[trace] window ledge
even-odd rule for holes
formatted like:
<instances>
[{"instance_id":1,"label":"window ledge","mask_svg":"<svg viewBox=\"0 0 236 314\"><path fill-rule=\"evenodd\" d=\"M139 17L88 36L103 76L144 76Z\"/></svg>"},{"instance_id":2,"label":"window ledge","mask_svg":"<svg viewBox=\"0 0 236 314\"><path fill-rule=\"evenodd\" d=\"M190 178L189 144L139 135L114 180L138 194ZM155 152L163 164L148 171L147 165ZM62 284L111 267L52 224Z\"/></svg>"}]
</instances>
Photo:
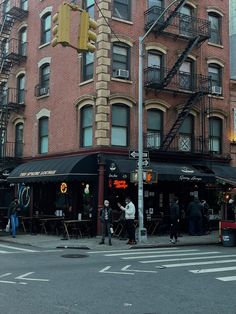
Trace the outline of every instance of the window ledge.
<instances>
[{"instance_id":1,"label":"window ledge","mask_svg":"<svg viewBox=\"0 0 236 314\"><path fill-rule=\"evenodd\" d=\"M50 45L51 43L52 42L49 42L45 43L41 45L40 44L38 48L41 49L45 47Z\"/></svg>"},{"instance_id":2,"label":"window ledge","mask_svg":"<svg viewBox=\"0 0 236 314\"><path fill-rule=\"evenodd\" d=\"M225 47L223 45L210 42L208 42L208 45L216 47L223 49Z\"/></svg>"},{"instance_id":3,"label":"window ledge","mask_svg":"<svg viewBox=\"0 0 236 314\"><path fill-rule=\"evenodd\" d=\"M133 25L133 22L132 22L128 20L123 19L115 17L112 17L112 21L113 20L124 23L131 25Z\"/></svg>"},{"instance_id":4,"label":"window ledge","mask_svg":"<svg viewBox=\"0 0 236 314\"><path fill-rule=\"evenodd\" d=\"M123 79L115 78L112 77L111 79L112 81L116 81L124 83L133 84L133 81Z\"/></svg>"},{"instance_id":5,"label":"window ledge","mask_svg":"<svg viewBox=\"0 0 236 314\"><path fill-rule=\"evenodd\" d=\"M45 98L50 96L50 94L48 93L40 96L36 96L36 99L40 99Z\"/></svg>"},{"instance_id":6,"label":"window ledge","mask_svg":"<svg viewBox=\"0 0 236 314\"><path fill-rule=\"evenodd\" d=\"M95 81L93 80L95 79L91 79L87 80L83 82L82 82L78 85L81 86L88 84Z\"/></svg>"},{"instance_id":7,"label":"window ledge","mask_svg":"<svg viewBox=\"0 0 236 314\"><path fill-rule=\"evenodd\" d=\"M220 95L221 96L213 95L209 94L208 96L212 98L219 99L223 100L224 98L224 97Z\"/></svg>"}]
</instances>

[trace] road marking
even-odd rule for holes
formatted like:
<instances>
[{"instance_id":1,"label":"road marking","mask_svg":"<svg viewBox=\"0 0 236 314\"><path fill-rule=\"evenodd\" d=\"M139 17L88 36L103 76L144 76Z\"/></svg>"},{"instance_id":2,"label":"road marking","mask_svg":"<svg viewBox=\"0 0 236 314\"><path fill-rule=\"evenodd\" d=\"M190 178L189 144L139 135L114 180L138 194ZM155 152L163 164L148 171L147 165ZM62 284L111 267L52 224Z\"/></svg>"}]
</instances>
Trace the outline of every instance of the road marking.
<instances>
[{"instance_id":1,"label":"road marking","mask_svg":"<svg viewBox=\"0 0 236 314\"><path fill-rule=\"evenodd\" d=\"M115 253L105 254L105 256L117 256L134 255L143 254L143 255L152 253L158 254L157 257L160 254L164 253L168 253L183 252L187 252L200 251L196 249L191 249L193 250L168 250L162 251L164 250L158 251L154 251L144 250L137 252L136 250L131 252L129 252Z\"/></svg>"},{"instance_id":2,"label":"road marking","mask_svg":"<svg viewBox=\"0 0 236 314\"><path fill-rule=\"evenodd\" d=\"M130 249L126 248L128 249L117 250L113 250L107 251L109 250L99 251L87 251L87 253L95 254L104 253L112 253L133 251L134 250ZM144 248L146 249L135 249L135 252L157 251L160 250L160 248L158 249L159 248L148 249ZM178 250L177 246L172 248L161 248L162 251L163 250Z\"/></svg>"},{"instance_id":3,"label":"road marking","mask_svg":"<svg viewBox=\"0 0 236 314\"><path fill-rule=\"evenodd\" d=\"M163 257L180 256L184 256L201 255L207 255L219 253L220 252L207 252L203 253L199 252L197 253L191 252L193 253L187 253L175 254L171 254L155 255L144 256L132 257L123 257L121 258L126 260L137 259L143 259L159 257Z\"/></svg>"},{"instance_id":4,"label":"road marking","mask_svg":"<svg viewBox=\"0 0 236 314\"><path fill-rule=\"evenodd\" d=\"M227 271L236 270L236 266L232 266L234 267L230 267L214 268L207 269L193 270L189 270L189 272L197 274L206 273L219 272L223 272Z\"/></svg>"},{"instance_id":5,"label":"road marking","mask_svg":"<svg viewBox=\"0 0 236 314\"><path fill-rule=\"evenodd\" d=\"M26 273L17 277L14 278L17 279L21 279L31 281L41 281L46 282L50 281L49 279L45 279L33 278L25 278L28 276L32 274L34 274L34 272L28 272L30 273Z\"/></svg>"},{"instance_id":6,"label":"road marking","mask_svg":"<svg viewBox=\"0 0 236 314\"><path fill-rule=\"evenodd\" d=\"M25 249L12 246L4 245L0 244L0 247L4 248L8 248L8 249L21 251L30 252L39 252L34 250L29 249Z\"/></svg>"},{"instance_id":7,"label":"road marking","mask_svg":"<svg viewBox=\"0 0 236 314\"><path fill-rule=\"evenodd\" d=\"M167 259L152 260L146 261L141 261L139 262L145 264L148 263L153 263L170 262L178 261L193 260L210 259L218 258L235 257L236 257L236 255L219 255L215 256L206 256L190 257L179 258ZM201 254L205 254L207 253L203 253Z\"/></svg>"},{"instance_id":8,"label":"road marking","mask_svg":"<svg viewBox=\"0 0 236 314\"><path fill-rule=\"evenodd\" d=\"M134 273L128 272L117 272L109 271L107 270L111 268L111 266L108 266L98 272L103 273L115 274L130 275L134 275Z\"/></svg>"},{"instance_id":9,"label":"road marking","mask_svg":"<svg viewBox=\"0 0 236 314\"><path fill-rule=\"evenodd\" d=\"M215 278L218 280L226 282L231 281L236 281L236 276L230 276L226 277L221 277Z\"/></svg>"},{"instance_id":10,"label":"road marking","mask_svg":"<svg viewBox=\"0 0 236 314\"><path fill-rule=\"evenodd\" d=\"M10 281L6 281L0 280L0 283L7 283L12 284L16 284L17 282Z\"/></svg>"},{"instance_id":11,"label":"road marking","mask_svg":"<svg viewBox=\"0 0 236 314\"><path fill-rule=\"evenodd\" d=\"M7 273L0 275L0 279L1 278L11 275L13 273Z\"/></svg>"},{"instance_id":12,"label":"road marking","mask_svg":"<svg viewBox=\"0 0 236 314\"><path fill-rule=\"evenodd\" d=\"M172 264L161 265L167 268L181 267L188 266L206 265L214 264L229 263L236 262L236 259L231 259L233 260L228 260L214 261L204 262L188 263Z\"/></svg>"},{"instance_id":13,"label":"road marking","mask_svg":"<svg viewBox=\"0 0 236 314\"><path fill-rule=\"evenodd\" d=\"M137 272L142 273L157 273L157 271L144 270L140 270L128 269L131 265L127 265L120 270L125 271Z\"/></svg>"}]
</instances>

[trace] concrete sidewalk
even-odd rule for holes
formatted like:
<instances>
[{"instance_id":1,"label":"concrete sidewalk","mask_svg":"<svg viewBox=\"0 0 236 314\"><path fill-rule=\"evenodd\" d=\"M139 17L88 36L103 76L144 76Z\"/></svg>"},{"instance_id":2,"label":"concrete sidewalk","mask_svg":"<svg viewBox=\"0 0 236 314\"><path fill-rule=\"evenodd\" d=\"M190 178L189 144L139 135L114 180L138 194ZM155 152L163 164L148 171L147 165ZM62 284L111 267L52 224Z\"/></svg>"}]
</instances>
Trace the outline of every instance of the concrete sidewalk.
<instances>
[{"instance_id":1,"label":"concrete sidewalk","mask_svg":"<svg viewBox=\"0 0 236 314\"><path fill-rule=\"evenodd\" d=\"M35 235L20 233L17 234L16 238L13 238L7 233L1 230L0 235L0 244L4 242L12 243L23 245L27 245L45 249L66 248L88 249L95 250L116 250L142 248L159 247L180 246L203 245L219 244L219 231L213 231L209 234L200 236L191 236L183 234L183 236L179 237L177 244L171 244L169 241L169 235L163 235L147 236L147 242L143 243L137 243L137 245L127 245L127 240L122 240L113 236L112 242L112 246L108 246L108 240L107 238L104 245L98 245L102 237L85 238L72 239L66 240L59 236L39 234Z\"/></svg>"}]
</instances>

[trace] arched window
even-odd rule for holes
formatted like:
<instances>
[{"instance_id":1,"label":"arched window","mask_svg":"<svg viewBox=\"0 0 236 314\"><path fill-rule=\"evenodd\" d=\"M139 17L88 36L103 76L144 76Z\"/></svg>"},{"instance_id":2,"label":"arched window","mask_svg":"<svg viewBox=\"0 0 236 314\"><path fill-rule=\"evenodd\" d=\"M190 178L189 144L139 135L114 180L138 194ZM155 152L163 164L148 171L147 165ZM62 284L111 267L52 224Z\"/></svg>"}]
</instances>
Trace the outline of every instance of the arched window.
<instances>
[{"instance_id":1,"label":"arched window","mask_svg":"<svg viewBox=\"0 0 236 314\"><path fill-rule=\"evenodd\" d=\"M194 11L193 12L193 8L187 5L185 5L181 8L180 13L180 19L179 24L180 30L180 34L185 36L189 37L193 36L193 19L192 19Z\"/></svg>"},{"instance_id":2,"label":"arched window","mask_svg":"<svg viewBox=\"0 0 236 314\"><path fill-rule=\"evenodd\" d=\"M113 43L112 56L112 76L115 77L122 79L130 79L130 46L124 43Z\"/></svg>"},{"instance_id":3,"label":"arched window","mask_svg":"<svg viewBox=\"0 0 236 314\"><path fill-rule=\"evenodd\" d=\"M41 45L47 43L49 43L51 39L51 13L46 13L41 19Z\"/></svg>"},{"instance_id":4,"label":"arched window","mask_svg":"<svg viewBox=\"0 0 236 314\"><path fill-rule=\"evenodd\" d=\"M27 52L26 50L27 42L27 31L25 26L24 28L22 28L19 32L19 55L24 56L26 56Z\"/></svg>"},{"instance_id":5,"label":"arched window","mask_svg":"<svg viewBox=\"0 0 236 314\"><path fill-rule=\"evenodd\" d=\"M129 107L120 104L116 105L112 105L112 119L111 140L111 145L118 146L128 146L129 136Z\"/></svg>"},{"instance_id":6,"label":"arched window","mask_svg":"<svg viewBox=\"0 0 236 314\"><path fill-rule=\"evenodd\" d=\"M28 10L28 0L20 0L20 8L26 11Z\"/></svg>"},{"instance_id":7,"label":"arched window","mask_svg":"<svg viewBox=\"0 0 236 314\"><path fill-rule=\"evenodd\" d=\"M148 80L147 84L148 83L153 84L160 84L162 80L164 71L164 58L163 54L156 50L150 50L149 52L148 50L148 55L147 64L148 62L147 76L144 81Z\"/></svg>"},{"instance_id":8,"label":"arched window","mask_svg":"<svg viewBox=\"0 0 236 314\"><path fill-rule=\"evenodd\" d=\"M209 20L211 24L210 29L210 35L209 42L211 43L218 44L222 44L221 35L221 16L217 14L214 12L210 12L208 15L208 20Z\"/></svg>"},{"instance_id":9,"label":"arched window","mask_svg":"<svg viewBox=\"0 0 236 314\"><path fill-rule=\"evenodd\" d=\"M16 124L15 129L15 156L17 157L21 157L23 154L23 124L24 123L20 122Z\"/></svg>"},{"instance_id":10,"label":"arched window","mask_svg":"<svg viewBox=\"0 0 236 314\"><path fill-rule=\"evenodd\" d=\"M152 147L159 148L161 144L162 140L163 132L163 113L161 110L155 109L149 109L147 112L147 141L146 146L148 147Z\"/></svg>"},{"instance_id":11,"label":"arched window","mask_svg":"<svg viewBox=\"0 0 236 314\"><path fill-rule=\"evenodd\" d=\"M193 139L194 129L194 118L192 115L188 115L185 119L182 125L179 130L179 134L178 145L179 150L182 151L188 152L192 151L193 147L194 137Z\"/></svg>"},{"instance_id":12,"label":"arched window","mask_svg":"<svg viewBox=\"0 0 236 314\"><path fill-rule=\"evenodd\" d=\"M84 147L88 147L92 146L93 142L93 107L91 106L83 106L81 110L81 146Z\"/></svg>"},{"instance_id":13,"label":"arched window","mask_svg":"<svg viewBox=\"0 0 236 314\"><path fill-rule=\"evenodd\" d=\"M45 95L47 95L49 92L50 73L50 64L48 63L44 63L39 69L39 84L36 89L36 96L39 97Z\"/></svg>"},{"instance_id":14,"label":"arched window","mask_svg":"<svg viewBox=\"0 0 236 314\"><path fill-rule=\"evenodd\" d=\"M212 84L212 92L213 94L222 95L222 69L220 65L212 63L211 62L208 66L208 74L211 78Z\"/></svg>"},{"instance_id":15,"label":"arched window","mask_svg":"<svg viewBox=\"0 0 236 314\"><path fill-rule=\"evenodd\" d=\"M26 75L22 74L17 77L17 103L20 104L24 104L25 100L25 76Z\"/></svg>"},{"instance_id":16,"label":"arched window","mask_svg":"<svg viewBox=\"0 0 236 314\"><path fill-rule=\"evenodd\" d=\"M39 142L38 140L39 148L39 154L48 153L48 134L49 136L48 129L48 117L43 117L39 119Z\"/></svg>"},{"instance_id":17,"label":"arched window","mask_svg":"<svg viewBox=\"0 0 236 314\"><path fill-rule=\"evenodd\" d=\"M222 119L221 119L217 117L211 117L213 118L209 118L209 151L213 153L214 154L221 154L222 150Z\"/></svg>"}]
</instances>

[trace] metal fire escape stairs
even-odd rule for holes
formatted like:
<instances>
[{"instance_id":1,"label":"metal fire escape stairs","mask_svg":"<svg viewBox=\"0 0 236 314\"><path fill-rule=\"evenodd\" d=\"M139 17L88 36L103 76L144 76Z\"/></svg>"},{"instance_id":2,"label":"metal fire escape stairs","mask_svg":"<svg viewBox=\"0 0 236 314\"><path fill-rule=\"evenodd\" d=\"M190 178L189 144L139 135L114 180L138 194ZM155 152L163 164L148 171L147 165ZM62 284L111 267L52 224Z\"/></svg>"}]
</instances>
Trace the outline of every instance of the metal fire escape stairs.
<instances>
[{"instance_id":1,"label":"metal fire escape stairs","mask_svg":"<svg viewBox=\"0 0 236 314\"><path fill-rule=\"evenodd\" d=\"M179 113L177 119L162 142L161 146L160 146L159 150L166 151L169 147L174 139L180 128L185 119L188 115L193 106L197 103L204 94L204 92L198 91L191 95L182 109ZM168 86L168 85L179 70L182 64L184 63L188 56L195 47L203 41L208 38L197 34L193 37L189 37L188 43L185 49L182 53L178 58L174 65L167 74L162 81L158 89L161 90ZM155 31L159 33L163 32L170 24L173 19L178 13L179 9L186 3L186 0L181 0L172 12L165 21L158 26Z\"/></svg>"}]
</instances>

